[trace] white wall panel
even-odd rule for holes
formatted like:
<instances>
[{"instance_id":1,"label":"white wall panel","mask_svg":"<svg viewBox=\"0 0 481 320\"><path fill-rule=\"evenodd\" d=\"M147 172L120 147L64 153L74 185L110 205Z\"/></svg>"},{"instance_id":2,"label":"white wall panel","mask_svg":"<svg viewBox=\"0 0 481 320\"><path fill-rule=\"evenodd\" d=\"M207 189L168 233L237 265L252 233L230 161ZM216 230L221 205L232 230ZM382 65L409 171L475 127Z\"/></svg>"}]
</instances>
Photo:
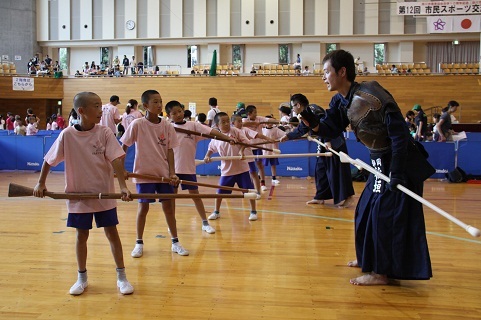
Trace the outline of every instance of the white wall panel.
<instances>
[{"instance_id":1,"label":"white wall panel","mask_svg":"<svg viewBox=\"0 0 481 320\"><path fill-rule=\"evenodd\" d=\"M160 2L157 0L147 0L147 37L150 38L159 38L160 34Z\"/></svg>"},{"instance_id":2,"label":"white wall panel","mask_svg":"<svg viewBox=\"0 0 481 320\"><path fill-rule=\"evenodd\" d=\"M93 13L92 0L82 0L80 3L80 39L85 40L91 40L93 37ZM87 28L84 28L86 24Z\"/></svg>"},{"instance_id":3,"label":"white wall panel","mask_svg":"<svg viewBox=\"0 0 481 320\"><path fill-rule=\"evenodd\" d=\"M137 38L137 25L136 26L133 30L129 30L125 27L126 21L131 20L135 22L137 24L137 0L125 0L124 7L124 21L117 21L117 23L119 23L123 24L123 28L125 29L124 37L128 39L132 39Z\"/></svg>"},{"instance_id":4,"label":"white wall panel","mask_svg":"<svg viewBox=\"0 0 481 320\"><path fill-rule=\"evenodd\" d=\"M48 5L49 1L47 0L37 0L36 3L36 19L37 37L37 41L45 41L49 40L49 10Z\"/></svg>"},{"instance_id":5,"label":"white wall panel","mask_svg":"<svg viewBox=\"0 0 481 320\"><path fill-rule=\"evenodd\" d=\"M115 5L115 1L113 0L103 0L102 5L102 39L113 39L114 37L114 28L115 24L114 23Z\"/></svg>"},{"instance_id":6,"label":"white wall panel","mask_svg":"<svg viewBox=\"0 0 481 320\"><path fill-rule=\"evenodd\" d=\"M265 35L268 36L277 36L278 34L279 15L278 0L265 0ZM271 24L270 20L271 21L272 19L273 23Z\"/></svg>"},{"instance_id":7,"label":"white wall panel","mask_svg":"<svg viewBox=\"0 0 481 320\"><path fill-rule=\"evenodd\" d=\"M404 16L402 15L397 15L396 13L397 7L397 3L393 2L395 3L391 3L391 7L390 26L390 34L404 34Z\"/></svg>"},{"instance_id":8,"label":"white wall panel","mask_svg":"<svg viewBox=\"0 0 481 320\"><path fill-rule=\"evenodd\" d=\"M207 31L207 5L206 0L195 0L194 3L194 37L206 37Z\"/></svg>"},{"instance_id":9,"label":"white wall panel","mask_svg":"<svg viewBox=\"0 0 481 320\"><path fill-rule=\"evenodd\" d=\"M328 0L316 0L315 5L315 35L328 35L328 26L329 22L328 15L328 8L329 10Z\"/></svg>"},{"instance_id":10,"label":"white wall panel","mask_svg":"<svg viewBox=\"0 0 481 320\"><path fill-rule=\"evenodd\" d=\"M178 0L170 0L170 37L177 38L182 38L183 34L183 2Z\"/></svg>"},{"instance_id":11,"label":"white wall panel","mask_svg":"<svg viewBox=\"0 0 481 320\"><path fill-rule=\"evenodd\" d=\"M231 7L230 5L230 1L217 1L217 35L220 37L226 37L230 36L230 11Z\"/></svg>"},{"instance_id":12,"label":"white wall panel","mask_svg":"<svg viewBox=\"0 0 481 320\"><path fill-rule=\"evenodd\" d=\"M71 29L70 22L71 18L70 11L70 1L59 1L58 6L58 20L59 40L70 40L71 38Z\"/></svg>"},{"instance_id":13,"label":"white wall panel","mask_svg":"<svg viewBox=\"0 0 481 320\"><path fill-rule=\"evenodd\" d=\"M254 16L254 0L243 0L241 4L241 36L254 36L254 25L255 21Z\"/></svg>"},{"instance_id":14,"label":"white wall panel","mask_svg":"<svg viewBox=\"0 0 481 320\"><path fill-rule=\"evenodd\" d=\"M364 6L365 10L364 34L373 35L377 35L379 32L379 0L370 0L369 4Z\"/></svg>"},{"instance_id":15,"label":"white wall panel","mask_svg":"<svg viewBox=\"0 0 481 320\"><path fill-rule=\"evenodd\" d=\"M303 35L304 15L304 11L303 0L291 0L290 3L290 31L289 35L294 36L301 36Z\"/></svg>"},{"instance_id":16,"label":"white wall panel","mask_svg":"<svg viewBox=\"0 0 481 320\"><path fill-rule=\"evenodd\" d=\"M354 10L353 1L355 0L340 0L340 15L341 17L339 21L339 34L342 35L352 35L353 33L353 18Z\"/></svg>"}]
</instances>

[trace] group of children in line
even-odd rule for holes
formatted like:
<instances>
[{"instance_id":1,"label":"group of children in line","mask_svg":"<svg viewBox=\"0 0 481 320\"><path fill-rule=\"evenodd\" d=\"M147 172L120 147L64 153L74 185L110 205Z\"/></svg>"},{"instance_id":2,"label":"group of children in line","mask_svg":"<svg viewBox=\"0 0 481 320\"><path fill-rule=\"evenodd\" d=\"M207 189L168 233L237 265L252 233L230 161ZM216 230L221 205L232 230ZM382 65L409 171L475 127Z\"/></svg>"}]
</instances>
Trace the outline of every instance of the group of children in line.
<instances>
[{"instance_id":1,"label":"group of children in line","mask_svg":"<svg viewBox=\"0 0 481 320\"><path fill-rule=\"evenodd\" d=\"M135 174L169 178L169 183L162 183L143 178L132 178L138 194L173 194L178 192L179 182L184 181L196 182L195 153L197 142L205 137L178 132L174 128L180 128L214 136L220 138L211 140L204 161L209 163L212 153L219 153L220 157L237 155L244 149L235 142L253 144L253 138L270 142L274 148L283 131L272 125L273 119L266 117L258 117L255 106L247 106L247 119L235 114L231 118L225 112L218 112L213 119L217 129L199 123L185 120L183 105L177 101L167 102L165 109L169 121L161 117L163 106L161 94L154 90L146 90L141 97L141 102L146 115L129 122L119 143L109 127L99 125L102 115L102 104L99 96L91 92L81 92L74 97L74 109L80 121L63 130L45 157L37 184L34 189L34 197L44 197L46 189L46 179L51 167L65 161L65 193L97 193L114 192L114 169L117 176L123 201L132 201L132 194L125 182L128 174L125 170L124 158L128 148L135 144L136 153L133 170ZM115 200L90 199L86 200L67 200L68 215L67 226L77 229L76 249L78 270L77 280L70 289L71 295L81 295L88 286L86 261L87 257L87 241L94 217L97 227L103 227L110 243L117 270L117 286L122 294L131 294L135 290L126 277L121 241L117 229L118 220ZM254 189L253 181L259 181L254 162L222 160L221 165L221 174L219 185L233 187L236 183L240 188ZM183 256L190 254L179 242L175 214L175 200L171 198L164 199L159 197L171 237L171 251ZM156 199L139 199L136 224L137 240L131 256L138 259L144 252L144 241L143 237L149 207ZM215 198L215 211L207 218L202 200L195 197L194 202L202 223L202 231L212 234L216 231L207 220L220 219L220 209L222 198ZM258 219L255 199L249 199L251 208L249 220L254 221ZM279 184L275 174L276 159L268 159L264 164L273 166L273 185ZM180 187L192 194L199 194L198 187L181 183ZM260 199L260 185L265 187L264 178L256 186ZM231 193L230 190L218 189L217 194ZM263 177L263 164L258 161L259 166ZM263 130L263 123L267 124Z\"/></svg>"}]
</instances>

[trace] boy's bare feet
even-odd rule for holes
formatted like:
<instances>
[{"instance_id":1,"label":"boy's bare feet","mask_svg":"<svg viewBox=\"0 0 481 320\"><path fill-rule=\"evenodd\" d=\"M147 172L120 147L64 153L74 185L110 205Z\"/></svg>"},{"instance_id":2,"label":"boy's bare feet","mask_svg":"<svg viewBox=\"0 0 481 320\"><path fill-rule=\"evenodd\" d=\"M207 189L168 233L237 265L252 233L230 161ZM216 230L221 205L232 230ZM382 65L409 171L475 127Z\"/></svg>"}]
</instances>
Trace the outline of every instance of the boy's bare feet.
<instances>
[{"instance_id":1,"label":"boy's bare feet","mask_svg":"<svg viewBox=\"0 0 481 320\"><path fill-rule=\"evenodd\" d=\"M358 261L356 260L351 260L353 261L349 261L347 264L348 267L359 267Z\"/></svg>"},{"instance_id":2,"label":"boy's bare feet","mask_svg":"<svg viewBox=\"0 0 481 320\"><path fill-rule=\"evenodd\" d=\"M372 274L366 274L362 276L356 278L350 279L350 283L354 285L366 286L381 285L386 285L390 282L389 281L386 275L381 275L374 273L370 273Z\"/></svg>"},{"instance_id":3,"label":"boy's bare feet","mask_svg":"<svg viewBox=\"0 0 481 320\"><path fill-rule=\"evenodd\" d=\"M313 199L311 200L306 202L306 204L324 204L324 200Z\"/></svg>"},{"instance_id":4,"label":"boy's bare feet","mask_svg":"<svg viewBox=\"0 0 481 320\"><path fill-rule=\"evenodd\" d=\"M353 203L354 201L352 196L350 196L341 203L336 206L339 208L346 208L350 207Z\"/></svg>"}]
</instances>

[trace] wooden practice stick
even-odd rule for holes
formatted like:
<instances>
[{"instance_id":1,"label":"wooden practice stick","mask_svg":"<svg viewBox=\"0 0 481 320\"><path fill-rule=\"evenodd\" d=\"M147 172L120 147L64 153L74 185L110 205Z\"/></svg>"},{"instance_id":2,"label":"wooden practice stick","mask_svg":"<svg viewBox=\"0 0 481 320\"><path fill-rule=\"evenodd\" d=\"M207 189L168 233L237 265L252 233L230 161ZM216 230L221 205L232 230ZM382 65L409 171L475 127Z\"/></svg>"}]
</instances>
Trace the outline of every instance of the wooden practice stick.
<instances>
[{"instance_id":1,"label":"wooden practice stick","mask_svg":"<svg viewBox=\"0 0 481 320\"><path fill-rule=\"evenodd\" d=\"M163 194L148 193L144 194L131 194L131 199L181 199L204 198L237 198L256 199L257 195L256 193L248 192L250 193L236 194ZM53 199L66 199L75 200L98 199L122 199L122 193L66 193L45 191L44 195ZM33 196L33 190L35 189L11 183L9 185L8 197L16 197Z\"/></svg>"},{"instance_id":2,"label":"wooden practice stick","mask_svg":"<svg viewBox=\"0 0 481 320\"><path fill-rule=\"evenodd\" d=\"M287 158L310 157L315 157L320 156L331 157L333 153L329 152L325 152L327 153L315 153L295 154L291 154L269 155L264 155L234 156L214 157L210 157L211 161L232 160L246 160L251 159L258 160L266 158ZM205 164L204 160L195 160L196 164L196 165Z\"/></svg>"}]
</instances>

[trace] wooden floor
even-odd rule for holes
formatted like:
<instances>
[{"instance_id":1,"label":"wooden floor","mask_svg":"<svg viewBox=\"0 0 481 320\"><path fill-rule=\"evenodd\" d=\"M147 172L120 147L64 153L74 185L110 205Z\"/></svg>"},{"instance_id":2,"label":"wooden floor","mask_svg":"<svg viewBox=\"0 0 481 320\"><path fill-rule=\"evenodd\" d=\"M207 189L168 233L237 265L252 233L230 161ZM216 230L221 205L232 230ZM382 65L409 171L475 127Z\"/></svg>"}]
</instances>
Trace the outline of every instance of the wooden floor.
<instances>
[{"instance_id":1,"label":"wooden floor","mask_svg":"<svg viewBox=\"0 0 481 320\"><path fill-rule=\"evenodd\" d=\"M119 230L123 245L128 278L135 288L134 295L123 296L117 291L115 267L107 241L101 229L92 230L88 244L89 252L88 262L89 286L82 296L69 296L68 289L76 281L75 230L66 227L66 207L63 200L39 199L31 197L7 198L8 182L34 187L39 173L19 172L0 172L0 319L304 319L481 319L481 239L472 236L426 207L425 212L434 277L429 281L402 281L397 286L359 287L349 284L349 278L359 275L359 269L346 267L346 262L354 257L353 236L353 209L337 209L330 203L323 206L308 206L304 203L311 198L315 189L313 180L281 177L281 184L265 193L262 200L257 201L260 220L248 222L249 205L245 200L233 199L222 202L221 219L211 223L218 230L213 236L201 232L201 222L190 199L177 201L177 218L181 243L190 251L190 256L183 257L170 252L170 240L160 206L151 207L146 228L144 257L137 259L129 257L135 242L136 203L119 203ZM455 184L434 180L425 183L425 197L461 220L481 229L480 185ZM46 181L50 191L63 191L63 173L52 172ZM216 177L200 177L200 182L217 183ZM355 183L356 201L363 187L363 183ZM208 212L212 211L213 200L204 200ZM211 192L212 189L201 188L201 192Z\"/></svg>"}]
</instances>

